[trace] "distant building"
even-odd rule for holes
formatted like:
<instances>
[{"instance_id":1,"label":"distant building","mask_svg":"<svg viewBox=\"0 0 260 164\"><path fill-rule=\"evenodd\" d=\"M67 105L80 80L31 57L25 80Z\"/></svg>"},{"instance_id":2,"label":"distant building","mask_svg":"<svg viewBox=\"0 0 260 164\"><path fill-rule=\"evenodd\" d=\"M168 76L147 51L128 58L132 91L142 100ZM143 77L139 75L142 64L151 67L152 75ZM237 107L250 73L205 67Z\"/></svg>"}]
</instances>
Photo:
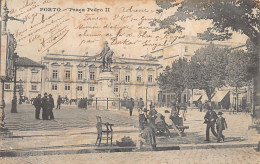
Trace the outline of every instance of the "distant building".
<instances>
[{"instance_id":1,"label":"distant building","mask_svg":"<svg viewBox=\"0 0 260 164\"><path fill-rule=\"evenodd\" d=\"M42 73L45 66L30 59L26 57L19 57L19 58L16 64L17 69L16 76L16 88L17 94L16 92L17 100L19 100L20 93L21 95L23 100L27 99L30 100L31 98L35 98L39 93L42 93ZM11 82L5 82L4 88L5 92L5 101L6 103L10 103L12 101L13 97L14 81L9 81Z\"/></svg>"},{"instance_id":2,"label":"distant building","mask_svg":"<svg viewBox=\"0 0 260 164\"><path fill-rule=\"evenodd\" d=\"M160 64L165 68L167 66L171 66L172 62L181 58L185 58L189 61L198 49L207 46L212 43L198 39L196 36L185 36L179 39L174 43L170 45L157 50L151 52L150 57L153 57L154 59L158 59ZM193 95L191 90L185 89L181 95L181 102L185 102L196 103L199 99L204 103L207 99L206 93L197 89L193 90ZM220 102L230 99L229 105L223 105L226 107L234 104L234 94L233 90L229 88L226 92L222 92L222 97L216 98L220 93L216 94L216 97L212 97L216 104L221 104L215 106L219 107L223 107ZM164 104L170 105L171 103L176 97L175 93L169 90L160 90L158 97L159 104L166 105ZM225 48L229 48L231 51L237 49L241 49L245 50L245 44L232 43L226 42L211 42L214 44L219 47ZM251 101L248 97L250 90L242 92L244 94L240 93L239 100L239 105L247 104ZM228 91L233 91L229 93Z\"/></svg>"},{"instance_id":3,"label":"distant building","mask_svg":"<svg viewBox=\"0 0 260 164\"><path fill-rule=\"evenodd\" d=\"M166 66L169 65L170 66L173 61L180 58L185 58L189 60L191 60L191 58L199 48L205 47L209 45L211 42L209 42L202 40L199 39L195 36L185 36L177 40L176 41L176 42L170 45L157 50L151 52L151 56L155 57L156 58L160 58L160 64L164 65L162 66ZM219 43L217 42L212 42L213 43L217 46L225 48L229 48L228 47L232 49L236 48L240 48L240 49L245 47L245 44L243 44L224 42Z\"/></svg>"},{"instance_id":4,"label":"distant building","mask_svg":"<svg viewBox=\"0 0 260 164\"><path fill-rule=\"evenodd\" d=\"M90 56L70 55L57 54L51 53L47 53L42 59L42 64L46 66L46 68L43 73L42 80L43 78L43 92L51 93L56 100L59 94L60 95L69 99L88 98L94 98L97 90L97 82L99 75L102 70L102 63L101 59L90 59ZM147 97L148 101L156 102L159 88L156 81L156 77L158 76L160 65L157 60L153 59L142 59L120 58L113 57L112 70L116 78L114 85L114 92L117 97L122 99L127 98L133 98L136 100L140 98L146 99L146 89L147 91Z\"/></svg>"}]
</instances>

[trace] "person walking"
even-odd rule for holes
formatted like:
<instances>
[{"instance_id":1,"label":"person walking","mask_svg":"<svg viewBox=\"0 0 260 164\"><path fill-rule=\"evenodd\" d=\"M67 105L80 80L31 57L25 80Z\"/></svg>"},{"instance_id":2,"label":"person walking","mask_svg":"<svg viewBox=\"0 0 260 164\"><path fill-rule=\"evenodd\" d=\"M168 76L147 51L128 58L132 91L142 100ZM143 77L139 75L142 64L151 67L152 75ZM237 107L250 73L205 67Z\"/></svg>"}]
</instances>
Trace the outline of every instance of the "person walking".
<instances>
[{"instance_id":1,"label":"person walking","mask_svg":"<svg viewBox=\"0 0 260 164\"><path fill-rule=\"evenodd\" d=\"M203 122L207 124L206 129L206 140L204 141L210 141L209 135L209 131L211 128L211 131L215 137L217 137L217 133L215 131L215 123L217 118L217 114L216 114L214 110L213 112L212 106L208 106L208 110L205 116L204 115L204 119L205 121Z\"/></svg>"},{"instance_id":2,"label":"person walking","mask_svg":"<svg viewBox=\"0 0 260 164\"><path fill-rule=\"evenodd\" d=\"M40 118L39 119L40 111L42 106L41 99L41 94L37 94L39 95L34 99L33 104L35 107L35 118L39 120Z\"/></svg>"},{"instance_id":3,"label":"person walking","mask_svg":"<svg viewBox=\"0 0 260 164\"><path fill-rule=\"evenodd\" d=\"M218 137L217 135L217 142L221 142L220 141L222 137L223 141L225 140L225 136L222 134L223 130L227 129L227 124L225 118L222 117L223 112L222 114L222 112L218 112L218 117L216 121L216 125L217 133Z\"/></svg>"},{"instance_id":4,"label":"person walking","mask_svg":"<svg viewBox=\"0 0 260 164\"><path fill-rule=\"evenodd\" d=\"M51 120L54 119L53 111L54 105L54 100L51 94L49 94L48 103L48 118L49 116Z\"/></svg>"},{"instance_id":5,"label":"person walking","mask_svg":"<svg viewBox=\"0 0 260 164\"><path fill-rule=\"evenodd\" d=\"M134 107L134 103L133 98L131 98L128 105L130 106L128 106L129 108L130 116L132 116L133 109Z\"/></svg>"},{"instance_id":6,"label":"person walking","mask_svg":"<svg viewBox=\"0 0 260 164\"><path fill-rule=\"evenodd\" d=\"M42 107L42 118L43 120L47 120L48 118L48 99L47 94L45 91L44 96L41 101L42 105L41 103Z\"/></svg>"},{"instance_id":7,"label":"person walking","mask_svg":"<svg viewBox=\"0 0 260 164\"><path fill-rule=\"evenodd\" d=\"M59 94L57 101L57 105L56 109L60 109L61 103L62 103L62 99L60 95Z\"/></svg>"}]
</instances>

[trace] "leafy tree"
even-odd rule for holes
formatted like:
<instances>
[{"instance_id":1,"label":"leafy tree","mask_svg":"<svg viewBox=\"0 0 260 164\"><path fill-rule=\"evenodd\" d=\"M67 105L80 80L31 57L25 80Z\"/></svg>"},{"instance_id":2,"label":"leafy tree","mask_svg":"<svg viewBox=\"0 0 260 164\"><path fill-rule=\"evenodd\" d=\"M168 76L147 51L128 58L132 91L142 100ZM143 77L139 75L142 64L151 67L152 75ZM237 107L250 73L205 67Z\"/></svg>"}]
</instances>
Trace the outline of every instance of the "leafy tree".
<instances>
[{"instance_id":1,"label":"leafy tree","mask_svg":"<svg viewBox=\"0 0 260 164\"><path fill-rule=\"evenodd\" d=\"M161 89L164 90L169 90L175 92L179 101L180 101L180 98L181 94L186 87L187 85L185 78L186 78L185 73L187 71L188 63L186 59L182 59L180 58L179 60L175 60L172 64L172 65L171 69L168 65L163 73L161 73L157 80Z\"/></svg>"},{"instance_id":2,"label":"leafy tree","mask_svg":"<svg viewBox=\"0 0 260 164\"><path fill-rule=\"evenodd\" d=\"M247 67L249 63L249 58L243 50L235 50L228 55L227 60L228 58L228 63L226 67L226 74L227 76L226 81L229 86L236 87L242 87L248 84L249 76L248 77Z\"/></svg>"},{"instance_id":3,"label":"leafy tree","mask_svg":"<svg viewBox=\"0 0 260 164\"><path fill-rule=\"evenodd\" d=\"M234 31L244 34L248 37L255 46L259 45L259 37L260 39L259 30L260 23L259 12L259 4L258 0L180 0L156 0L157 5L161 7L157 12L161 13L165 10L175 7L177 8L177 11L172 15L162 20L158 19L154 20L150 25L157 26L155 30L159 30L163 29L166 30L166 33L172 33L181 32L184 28L177 23L182 22L188 19L199 20L211 20L213 26L208 28L204 33L197 34L201 38L209 41L218 40L223 40L230 39Z\"/></svg>"},{"instance_id":4,"label":"leafy tree","mask_svg":"<svg viewBox=\"0 0 260 164\"><path fill-rule=\"evenodd\" d=\"M248 85L249 79L248 73L247 71L247 67L250 61L248 55L244 55L247 54L242 50L235 50L228 55L228 63L226 67L226 81L229 86L234 87L235 87L236 91L236 111L238 108L238 94L237 92L239 87L244 87L242 86Z\"/></svg>"},{"instance_id":5,"label":"leafy tree","mask_svg":"<svg viewBox=\"0 0 260 164\"><path fill-rule=\"evenodd\" d=\"M211 99L215 91L215 89L221 87L225 85L225 70L227 63L227 59L226 55L228 51L228 49L226 48L222 48L213 44L211 44L206 47L203 47L197 50L192 58L191 63L191 69L196 70L196 75L197 77L195 81L196 81L196 85L197 89L200 89L205 90L207 96L209 101L211 101Z\"/></svg>"}]
</instances>

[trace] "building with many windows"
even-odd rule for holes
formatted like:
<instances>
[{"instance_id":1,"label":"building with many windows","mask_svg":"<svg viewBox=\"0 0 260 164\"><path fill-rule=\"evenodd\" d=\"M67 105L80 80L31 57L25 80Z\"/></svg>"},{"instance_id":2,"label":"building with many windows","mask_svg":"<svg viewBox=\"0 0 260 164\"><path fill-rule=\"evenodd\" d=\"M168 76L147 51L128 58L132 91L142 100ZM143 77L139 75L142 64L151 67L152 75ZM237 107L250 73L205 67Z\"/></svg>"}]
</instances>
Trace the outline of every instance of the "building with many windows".
<instances>
[{"instance_id":1,"label":"building with many windows","mask_svg":"<svg viewBox=\"0 0 260 164\"><path fill-rule=\"evenodd\" d=\"M43 92L42 87L43 85L42 80L42 76L43 70L45 66L30 59L25 57L19 57L17 61L16 62L16 89L16 93L18 100L21 95L23 100L26 99L30 100L31 98L35 98L38 94ZM9 81L11 82L5 82L4 88L5 94L5 101L6 103L10 103L12 101L13 97L14 81Z\"/></svg>"},{"instance_id":2,"label":"building with many windows","mask_svg":"<svg viewBox=\"0 0 260 164\"><path fill-rule=\"evenodd\" d=\"M46 66L46 68L43 73L43 92L51 93L56 100L59 94L60 95L69 99L88 98L94 97L97 92L97 81L102 70L102 61L94 58L90 56L70 55L47 53L42 59L42 64ZM115 77L114 86L113 90L116 96L121 99L128 98L134 98L135 100L141 98L146 99L146 93L148 101L156 102L159 88L155 79L159 73L160 65L157 60L153 59L145 59L119 58L114 57L111 67L112 67L112 71Z\"/></svg>"}]
</instances>

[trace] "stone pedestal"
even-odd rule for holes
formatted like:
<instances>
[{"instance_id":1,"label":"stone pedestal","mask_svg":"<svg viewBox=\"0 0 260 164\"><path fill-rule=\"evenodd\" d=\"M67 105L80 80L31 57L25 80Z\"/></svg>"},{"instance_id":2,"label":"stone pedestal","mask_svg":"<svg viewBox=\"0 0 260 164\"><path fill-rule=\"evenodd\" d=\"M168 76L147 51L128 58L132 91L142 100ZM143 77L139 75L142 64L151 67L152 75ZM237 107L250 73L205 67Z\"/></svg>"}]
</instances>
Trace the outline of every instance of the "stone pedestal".
<instances>
[{"instance_id":1,"label":"stone pedestal","mask_svg":"<svg viewBox=\"0 0 260 164\"><path fill-rule=\"evenodd\" d=\"M98 106L97 104L98 109L107 109L107 105L108 107L108 109L113 109L115 108L118 101L115 94L114 93L114 83L115 77L113 73L109 71L105 71L105 72L100 73L98 80L97 78L98 83L97 94L96 92L95 98L97 98L98 102ZM106 100L108 99L109 101Z\"/></svg>"}]
</instances>

